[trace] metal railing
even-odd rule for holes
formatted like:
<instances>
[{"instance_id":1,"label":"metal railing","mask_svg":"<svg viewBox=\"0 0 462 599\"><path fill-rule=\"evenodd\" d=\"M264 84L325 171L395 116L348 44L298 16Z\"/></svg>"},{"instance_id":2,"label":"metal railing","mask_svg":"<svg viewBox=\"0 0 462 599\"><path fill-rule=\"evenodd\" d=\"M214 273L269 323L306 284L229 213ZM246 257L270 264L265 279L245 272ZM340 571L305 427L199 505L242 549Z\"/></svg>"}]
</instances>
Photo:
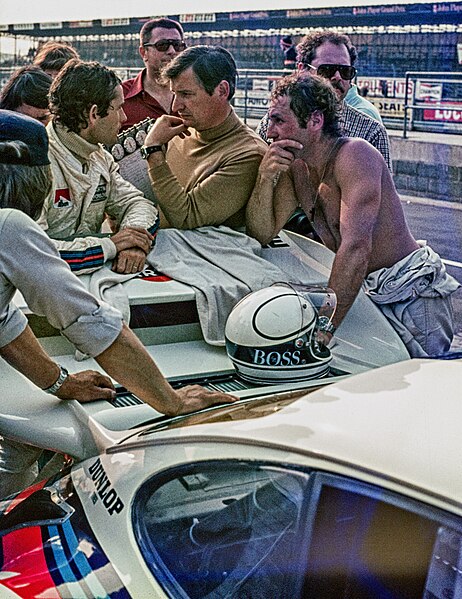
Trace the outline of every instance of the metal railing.
<instances>
[{"instance_id":1,"label":"metal railing","mask_svg":"<svg viewBox=\"0 0 462 599\"><path fill-rule=\"evenodd\" d=\"M403 138L407 137L408 131L444 132L462 134L462 72L438 72L410 71L405 74L405 78L387 78L402 86L398 95L380 96L380 92L369 93L368 97L380 110L380 104L395 102L404 109L390 113L385 107L381 115L387 127L403 130ZM252 119L261 119L269 108L270 96L274 82L292 71L268 69L238 69L237 89L233 101L236 111L246 123ZM127 67L114 68L118 76L123 80L133 77L140 71L141 67ZM419 93L424 84L441 92L439 97L423 99ZM0 67L0 88L4 85L14 70L14 67Z\"/></svg>"}]
</instances>

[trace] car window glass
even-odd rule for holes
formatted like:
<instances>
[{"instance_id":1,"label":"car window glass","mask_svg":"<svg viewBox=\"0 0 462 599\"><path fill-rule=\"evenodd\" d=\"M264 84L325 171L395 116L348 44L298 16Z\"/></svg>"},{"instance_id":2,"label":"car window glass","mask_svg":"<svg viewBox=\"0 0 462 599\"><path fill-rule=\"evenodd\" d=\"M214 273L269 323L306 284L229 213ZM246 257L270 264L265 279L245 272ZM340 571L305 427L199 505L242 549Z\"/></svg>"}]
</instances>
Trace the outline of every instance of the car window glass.
<instances>
[{"instance_id":1,"label":"car window glass","mask_svg":"<svg viewBox=\"0 0 462 599\"><path fill-rule=\"evenodd\" d=\"M148 564L172 595L178 597L180 588L191 598L215 598L228 596L271 597L297 597L301 578L296 566L301 531L300 520L307 522L305 510L309 475L301 472L242 464L222 463L178 476L152 491L145 490L145 499L136 502L134 508L134 524L142 551Z\"/></svg>"},{"instance_id":2,"label":"car window glass","mask_svg":"<svg viewBox=\"0 0 462 599\"><path fill-rule=\"evenodd\" d=\"M192 465L151 479L138 491L133 508L133 521L136 537L147 564L170 597L221 599L226 597L264 599L271 597L294 599L302 598L331 599L444 599L457 597L462 588L462 527L459 519L442 511L373 486L335 475L250 463L225 461Z\"/></svg>"}]
</instances>

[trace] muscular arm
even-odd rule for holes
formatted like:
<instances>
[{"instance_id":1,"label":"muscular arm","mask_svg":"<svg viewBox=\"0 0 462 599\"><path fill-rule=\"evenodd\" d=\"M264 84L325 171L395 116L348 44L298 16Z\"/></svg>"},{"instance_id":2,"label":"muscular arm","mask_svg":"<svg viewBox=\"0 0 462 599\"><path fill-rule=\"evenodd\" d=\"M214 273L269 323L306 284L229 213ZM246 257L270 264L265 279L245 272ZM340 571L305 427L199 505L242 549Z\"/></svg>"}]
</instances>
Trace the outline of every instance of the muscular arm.
<instances>
[{"instance_id":1,"label":"muscular arm","mask_svg":"<svg viewBox=\"0 0 462 599\"><path fill-rule=\"evenodd\" d=\"M291 140L285 140L280 142L274 142L268 149L260 165L255 187L246 208L246 219L247 233L263 244L267 243L277 235L297 206L293 184L287 173L294 159L293 154L284 148L292 146L299 147L298 143Z\"/></svg>"},{"instance_id":2,"label":"muscular arm","mask_svg":"<svg viewBox=\"0 0 462 599\"><path fill-rule=\"evenodd\" d=\"M176 392L163 376L154 362L138 339L130 329L124 325L120 334L111 346L95 358L101 367L121 384L128 388L149 405L158 411L170 415L175 415L189 412L221 402L229 402L235 400L233 396L218 392L210 392L196 385L186 387Z\"/></svg>"},{"instance_id":3,"label":"muscular arm","mask_svg":"<svg viewBox=\"0 0 462 599\"><path fill-rule=\"evenodd\" d=\"M340 218L340 234L341 240L333 264L329 281L329 285L337 294L337 308L333 320L334 327L338 327L356 298L367 272L372 250L374 229L377 221L381 199L381 180L384 164L380 156L361 140L355 140L355 146L349 144L348 153L344 150L339 156L334 171L337 183L341 191ZM353 178L350 173L356 173Z\"/></svg>"}]
</instances>

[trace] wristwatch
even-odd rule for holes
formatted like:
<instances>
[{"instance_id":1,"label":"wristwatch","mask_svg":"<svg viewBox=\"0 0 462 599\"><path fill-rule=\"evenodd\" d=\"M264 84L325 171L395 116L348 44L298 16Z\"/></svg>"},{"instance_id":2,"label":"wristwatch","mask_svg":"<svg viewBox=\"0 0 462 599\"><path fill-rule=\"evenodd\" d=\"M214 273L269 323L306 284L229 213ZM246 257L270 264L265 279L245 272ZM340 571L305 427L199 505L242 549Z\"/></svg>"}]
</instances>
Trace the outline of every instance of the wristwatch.
<instances>
[{"instance_id":1,"label":"wristwatch","mask_svg":"<svg viewBox=\"0 0 462 599\"><path fill-rule=\"evenodd\" d=\"M144 159L148 159L149 156L153 153L158 152L162 152L163 150L163 146L161 145L154 145L152 146L142 146L140 149L141 157Z\"/></svg>"},{"instance_id":2,"label":"wristwatch","mask_svg":"<svg viewBox=\"0 0 462 599\"><path fill-rule=\"evenodd\" d=\"M317 329L320 331L328 333L332 335L333 335L335 331L335 327L327 316L320 316L319 318L318 316Z\"/></svg>"},{"instance_id":3,"label":"wristwatch","mask_svg":"<svg viewBox=\"0 0 462 599\"><path fill-rule=\"evenodd\" d=\"M69 374L67 369L60 365L58 365L60 369L59 375L57 380L56 380L54 384L47 388L43 389L43 391L49 394L56 395L56 394L62 386Z\"/></svg>"}]
</instances>

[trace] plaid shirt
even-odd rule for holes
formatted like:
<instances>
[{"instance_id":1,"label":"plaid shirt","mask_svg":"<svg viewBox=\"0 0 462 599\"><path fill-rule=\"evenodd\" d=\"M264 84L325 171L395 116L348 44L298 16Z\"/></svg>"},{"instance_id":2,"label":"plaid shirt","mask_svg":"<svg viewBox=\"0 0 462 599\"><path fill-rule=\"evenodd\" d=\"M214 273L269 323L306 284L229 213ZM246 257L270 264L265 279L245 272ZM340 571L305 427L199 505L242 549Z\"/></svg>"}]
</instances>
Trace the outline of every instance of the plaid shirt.
<instances>
[{"instance_id":1,"label":"plaid shirt","mask_svg":"<svg viewBox=\"0 0 462 599\"><path fill-rule=\"evenodd\" d=\"M387 132L384 126L375 120L343 102L343 106L339 122L343 135L347 137L358 137L366 140L382 154L389 169L391 170L390 154L389 147L389 140ZM262 119L258 125L256 130L260 137L268 142L267 134L269 123L268 112Z\"/></svg>"}]
</instances>

